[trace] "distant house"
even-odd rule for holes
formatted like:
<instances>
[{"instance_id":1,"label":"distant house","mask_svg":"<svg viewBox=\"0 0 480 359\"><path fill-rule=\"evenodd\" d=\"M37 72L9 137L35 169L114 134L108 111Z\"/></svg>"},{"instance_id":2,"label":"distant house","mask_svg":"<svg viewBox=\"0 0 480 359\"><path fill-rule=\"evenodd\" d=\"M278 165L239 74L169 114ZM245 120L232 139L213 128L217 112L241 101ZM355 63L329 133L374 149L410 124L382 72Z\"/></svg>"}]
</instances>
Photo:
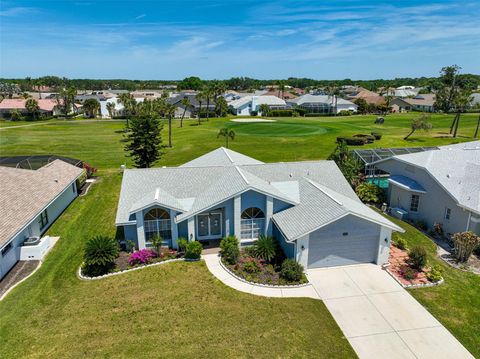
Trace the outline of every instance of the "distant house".
<instances>
[{"instance_id":1,"label":"distant house","mask_svg":"<svg viewBox=\"0 0 480 359\"><path fill-rule=\"evenodd\" d=\"M5 99L0 102L0 117L9 117L14 110L19 111L23 115L29 114L25 106L27 99ZM62 113L62 111L57 100L51 99L39 99L35 101L37 101L39 108L39 112L44 115L51 116L58 115Z\"/></svg>"},{"instance_id":2,"label":"distant house","mask_svg":"<svg viewBox=\"0 0 480 359\"><path fill-rule=\"evenodd\" d=\"M472 93L470 99L470 106L472 107L479 108L480 106L480 93Z\"/></svg>"},{"instance_id":3,"label":"distant house","mask_svg":"<svg viewBox=\"0 0 480 359\"><path fill-rule=\"evenodd\" d=\"M363 99L369 104L378 105L382 105L386 104L384 97L372 91L367 90L363 88L360 92L352 93L348 98L349 100L354 101L357 99Z\"/></svg>"},{"instance_id":4,"label":"distant house","mask_svg":"<svg viewBox=\"0 0 480 359\"><path fill-rule=\"evenodd\" d=\"M480 234L480 141L441 147L437 150L401 155L378 161L374 163L375 167L390 174L388 194L388 201L393 214L399 213L405 218L412 220L423 220L429 228L433 228L436 223L440 224L446 234L450 235L457 232L470 231Z\"/></svg>"},{"instance_id":5,"label":"distant house","mask_svg":"<svg viewBox=\"0 0 480 359\"><path fill-rule=\"evenodd\" d=\"M242 97L229 103L229 107L235 115L249 116L253 113L256 113L261 116L260 105L266 105L273 110L286 109L287 107L286 101L275 96L264 95L260 96L250 96L252 95Z\"/></svg>"},{"instance_id":6,"label":"distant house","mask_svg":"<svg viewBox=\"0 0 480 359\"><path fill-rule=\"evenodd\" d=\"M293 107L299 107L305 109L309 113L328 114L335 113L335 106L336 108L336 112L345 111L357 112L358 106L352 102L336 96L306 94L291 100L288 100L288 104Z\"/></svg>"},{"instance_id":7,"label":"distant house","mask_svg":"<svg viewBox=\"0 0 480 359\"><path fill-rule=\"evenodd\" d=\"M190 92L188 93L181 93L174 97L168 98L167 102L176 106L175 115L176 118L182 117L185 112L185 118L193 118L199 115L200 111L205 112L207 111L207 102L208 101L204 100L200 103L197 98L195 93ZM209 99L208 109L211 114L215 111L215 100L213 97ZM185 97L188 101L189 105L185 107L182 103L182 101Z\"/></svg>"},{"instance_id":8,"label":"distant house","mask_svg":"<svg viewBox=\"0 0 480 359\"><path fill-rule=\"evenodd\" d=\"M293 94L286 90L283 92L277 89L278 90L271 90L267 92L261 94L260 96L275 96L279 98L281 98L285 100L292 99L296 98L297 96Z\"/></svg>"},{"instance_id":9,"label":"distant house","mask_svg":"<svg viewBox=\"0 0 480 359\"><path fill-rule=\"evenodd\" d=\"M390 105L391 105L394 112L407 112L412 111L431 112L435 111L435 94L419 94L412 98L395 98L390 101Z\"/></svg>"},{"instance_id":10,"label":"distant house","mask_svg":"<svg viewBox=\"0 0 480 359\"><path fill-rule=\"evenodd\" d=\"M152 236L160 235L164 240L164 245L178 249L178 238L213 244L228 235L235 235L243 246L253 245L261 235L270 235L276 238L287 256L296 260L306 268L325 267L361 263L371 263L384 264L388 259L392 231L404 231L377 212L362 203L333 161L321 161L265 163L225 148L219 148L178 167L125 170L123 177L115 225L123 230L125 240L132 240L141 249L151 246Z\"/></svg>"},{"instance_id":11,"label":"distant house","mask_svg":"<svg viewBox=\"0 0 480 359\"><path fill-rule=\"evenodd\" d=\"M56 160L37 170L30 170L7 167L0 167L0 210L1 214L0 225L0 279L20 260L41 260L52 244L49 237L40 238L51 225L77 196L77 190L76 179L83 174L83 169L69 164L60 160Z\"/></svg>"}]
</instances>

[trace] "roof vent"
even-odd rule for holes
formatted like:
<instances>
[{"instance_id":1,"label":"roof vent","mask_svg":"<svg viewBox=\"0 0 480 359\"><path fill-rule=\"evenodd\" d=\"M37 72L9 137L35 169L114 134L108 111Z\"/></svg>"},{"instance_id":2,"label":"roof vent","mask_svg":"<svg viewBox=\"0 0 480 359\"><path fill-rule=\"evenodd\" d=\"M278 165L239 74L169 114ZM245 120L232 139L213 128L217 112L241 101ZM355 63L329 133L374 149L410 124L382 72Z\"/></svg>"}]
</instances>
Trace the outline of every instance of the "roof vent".
<instances>
[{"instance_id":1,"label":"roof vent","mask_svg":"<svg viewBox=\"0 0 480 359\"><path fill-rule=\"evenodd\" d=\"M450 175L448 174L445 176L448 178L450 178Z\"/></svg>"},{"instance_id":2,"label":"roof vent","mask_svg":"<svg viewBox=\"0 0 480 359\"><path fill-rule=\"evenodd\" d=\"M289 177L293 177L293 174L291 173L290 172Z\"/></svg>"}]
</instances>

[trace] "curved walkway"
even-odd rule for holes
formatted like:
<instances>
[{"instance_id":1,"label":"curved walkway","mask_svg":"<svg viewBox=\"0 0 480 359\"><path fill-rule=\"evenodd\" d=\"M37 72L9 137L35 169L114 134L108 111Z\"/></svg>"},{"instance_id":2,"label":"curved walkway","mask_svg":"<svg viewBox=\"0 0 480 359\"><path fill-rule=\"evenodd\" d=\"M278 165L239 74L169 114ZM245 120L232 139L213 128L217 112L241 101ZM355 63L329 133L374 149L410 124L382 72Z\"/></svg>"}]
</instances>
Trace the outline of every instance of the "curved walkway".
<instances>
[{"instance_id":1,"label":"curved walkway","mask_svg":"<svg viewBox=\"0 0 480 359\"><path fill-rule=\"evenodd\" d=\"M312 284L300 287L286 288L273 288L252 284L246 283L233 276L227 271L223 267L220 263L220 258L218 254L206 254L202 256L209 270L215 277L226 285L232 288L246 293L268 297L284 297L282 298L305 297L319 299L321 299Z\"/></svg>"}]
</instances>

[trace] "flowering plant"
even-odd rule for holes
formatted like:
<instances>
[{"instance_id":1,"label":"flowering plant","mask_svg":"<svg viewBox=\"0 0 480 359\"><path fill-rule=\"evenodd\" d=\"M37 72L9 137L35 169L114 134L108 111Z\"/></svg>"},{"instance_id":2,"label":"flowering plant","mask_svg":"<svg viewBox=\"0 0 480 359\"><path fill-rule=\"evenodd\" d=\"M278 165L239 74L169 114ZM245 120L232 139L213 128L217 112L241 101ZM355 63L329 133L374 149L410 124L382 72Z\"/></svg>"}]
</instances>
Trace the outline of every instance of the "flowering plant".
<instances>
[{"instance_id":1,"label":"flowering plant","mask_svg":"<svg viewBox=\"0 0 480 359\"><path fill-rule=\"evenodd\" d=\"M146 264L151 262L152 259L156 257L156 253L153 251L149 249L141 249L143 250L136 251L131 254L128 260L130 266L131 265Z\"/></svg>"}]
</instances>

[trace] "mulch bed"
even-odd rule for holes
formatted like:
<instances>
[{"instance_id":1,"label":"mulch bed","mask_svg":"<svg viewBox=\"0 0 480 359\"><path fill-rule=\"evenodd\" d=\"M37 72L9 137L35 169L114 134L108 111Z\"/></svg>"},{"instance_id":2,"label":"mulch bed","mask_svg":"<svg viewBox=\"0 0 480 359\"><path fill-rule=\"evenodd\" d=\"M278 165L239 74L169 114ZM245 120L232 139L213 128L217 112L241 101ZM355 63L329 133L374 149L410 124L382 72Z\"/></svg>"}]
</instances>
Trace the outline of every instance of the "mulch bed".
<instances>
[{"instance_id":1,"label":"mulch bed","mask_svg":"<svg viewBox=\"0 0 480 359\"><path fill-rule=\"evenodd\" d=\"M117 272L149 264L165 261L170 259L183 258L184 253L180 252L176 252L176 254L172 256L170 255L165 255L160 257L152 258L149 263L134 265L135 266L130 265L128 261L131 254L125 251L121 251L115 261L115 267L113 272Z\"/></svg>"},{"instance_id":2,"label":"mulch bed","mask_svg":"<svg viewBox=\"0 0 480 359\"><path fill-rule=\"evenodd\" d=\"M23 279L33 272L38 265L39 261L32 260L30 261L19 261L7 274L7 275L0 280L0 297L10 288Z\"/></svg>"},{"instance_id":3,"label":"mulch bed","mask_svg":"<svg viewBox=\"0 0 480 359\"><path fill-rule=\"evenodd\" d=\"M425 270L416 273L416 277L411 280L404 278L404 270L409 267L407 262L408 258L408 252L392 245L390 249L390 254L389 261L390 265L387 269L404 285L422 285L432 283L426 278L426 273L428 273L428 269L423 269Z\"/></svg>"}]
</instances>

